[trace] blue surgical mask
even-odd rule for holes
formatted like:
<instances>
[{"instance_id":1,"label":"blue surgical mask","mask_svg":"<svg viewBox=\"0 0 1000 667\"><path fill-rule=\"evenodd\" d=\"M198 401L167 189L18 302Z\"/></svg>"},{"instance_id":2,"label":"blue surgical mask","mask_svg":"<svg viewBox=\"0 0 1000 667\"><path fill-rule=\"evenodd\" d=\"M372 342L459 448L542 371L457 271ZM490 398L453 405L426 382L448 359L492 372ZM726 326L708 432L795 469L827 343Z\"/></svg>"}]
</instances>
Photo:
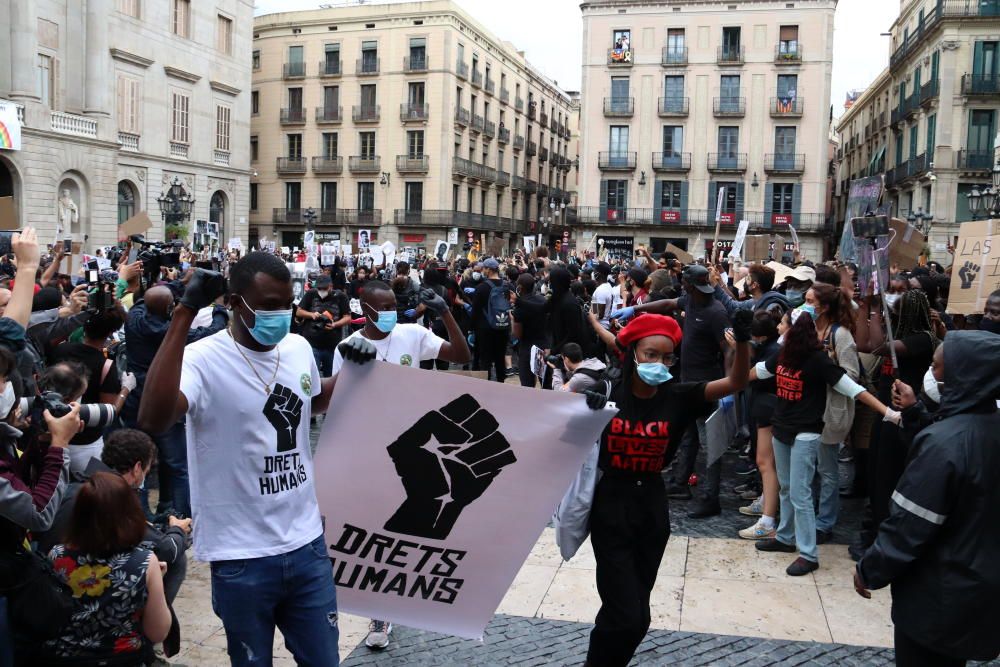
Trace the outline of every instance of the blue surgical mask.
<instances>
[{"instance_id":1,"label":"blue surgical mask","mask_svg":"<svg viewBox=\"0 0 1000 667\"><path fill-rule=\"evenodd\" d=\"M271 311L259 310L254 310L255 321L252 328L241 318L243 324L254 339L260 344L266 346L274 346L281 342L289 333L292 319L292 309ZM249 306L243 298L244 305Z\"/></svg>"},{"instance_id":2,"label":"blue surgical mask","mask_svg":"<svg viewBox=\"0 0 1000 667\"><path fill-rule=\"evenodd\" d=\"M370 309L377 314L377 318L372 321L376 328L383 333L389 334L397 324L398 315L396 310L388 311L375 311L373 307L364 304Z\"/></svg>"},{"instance_id":3,"label":"blue surgical mask","mask_svg":"<svg viewBox=\"0 0 1000 667\"><path fill-rule=\"evenodd\" d=\"M804 292L800 290L787 289L785 295L789 303L792 307L796 307L804 303Z\"/></svg>"},{"instance_id":4,"label":"blue surgical mask","mask_svg":"<svg viewBox=\"0 0 1000 667\"><path fill-rule=\"evenodd\" d=\"M809 315L811 319L816 320L816 314L815 307L810 304L804 304L799 306L797 310L801 313L805 313Z\"/></svg>"},{"instance_id":5,"label":"blue surgical mask","mask_svg":"<svg viewBox=\"0 0 1000 667\"><path fill-rule=\"evenodd\" d=\"M646 384L652 386L657 386L669 381L672 377L668 367L661 363L657 362L649 362L639 363L636 358L637 372L641 380Z\"/></svg>"}]
</instances>

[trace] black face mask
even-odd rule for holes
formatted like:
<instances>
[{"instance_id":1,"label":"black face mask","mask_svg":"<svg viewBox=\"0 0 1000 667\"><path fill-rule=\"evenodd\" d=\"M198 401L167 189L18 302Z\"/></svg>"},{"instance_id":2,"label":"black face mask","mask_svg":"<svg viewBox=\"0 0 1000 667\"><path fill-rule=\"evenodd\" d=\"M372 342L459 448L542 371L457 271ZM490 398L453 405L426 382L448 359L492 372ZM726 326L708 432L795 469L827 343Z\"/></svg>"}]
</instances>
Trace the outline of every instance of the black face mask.
<instances>
[{"instance_id":1,"label":"black face mask","mask_svg":"<svg viewBox=\"0 0 1000 667\"><path fill-rule=\"evenodd\" d=\"M980 330L987 331L996 334L1000 334L1000 320L991 319L983 318L980 323Z\"/></svg>"}]
</instances>

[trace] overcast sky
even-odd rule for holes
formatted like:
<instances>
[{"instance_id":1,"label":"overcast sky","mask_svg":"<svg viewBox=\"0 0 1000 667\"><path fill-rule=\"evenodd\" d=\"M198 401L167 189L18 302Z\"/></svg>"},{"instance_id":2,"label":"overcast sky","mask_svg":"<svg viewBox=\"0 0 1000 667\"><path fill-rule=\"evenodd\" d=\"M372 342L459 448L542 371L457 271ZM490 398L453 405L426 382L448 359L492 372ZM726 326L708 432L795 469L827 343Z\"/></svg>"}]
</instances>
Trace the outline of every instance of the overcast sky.
<instances>
[{"instance_id":1,"label":"overcast sky","mask_svg":"<svg viewBox=\"0 0 1000 667\"><path fill-rule=\"evenodd\" d=\"M529 61L566 90L579 90L581 74L581 46L582 23L578 0L455 0L469 13L498 36L511 42L525 52ZM886 32L898 13L899 0L840 0L835 18L834 61L831 99L835 116L840 116L847 90L865 88L888 63L888 37L881 37L879 33ZM256 0L256 14L293 10L318 8L319 0ZM804 48L808 50L812 46L804 41Z\"/></svg>"}]
</instances>

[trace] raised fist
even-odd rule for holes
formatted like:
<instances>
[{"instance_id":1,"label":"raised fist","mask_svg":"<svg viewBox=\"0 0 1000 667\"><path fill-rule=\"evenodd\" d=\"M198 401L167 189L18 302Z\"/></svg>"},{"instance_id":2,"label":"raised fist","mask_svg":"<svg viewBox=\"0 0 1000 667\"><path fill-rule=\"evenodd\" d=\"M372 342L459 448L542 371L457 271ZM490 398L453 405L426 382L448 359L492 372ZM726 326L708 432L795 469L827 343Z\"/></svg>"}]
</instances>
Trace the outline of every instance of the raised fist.
<instances>
[{"instance_id":1,"label":"raised fist","mask_svg":"<svg viewBox=\"0 0 1000 667\"><path fill-rule=\"evenodd\" d=\"M277 435L277 452L293 451L296 447L297 429L301 419L303 402L293 390L279 383L275 385L268 398L263 410L264 415L275 430Z\"/></svg>"},{"instance_id":2,"label":"raised fist","mask_svg":"<svg viewBox=\"0 0 1000 667\"><path fill-rule=\"evenodd\" d=\"M959 271L959 275L961 282L961 289L970 289L978 274L981 267L967 260Z\"/></svg>"},{"instance_id":3,"label":"raised fist","mask_svg":"<svg viewBox=\"0 0 1000 667\"><path fill-rule=\"evenodd\" d=\"M387 531L438 540L447 538L463 509L481 496L505 466L515 463L516 458L507 440L499 431L496 419L469 394L461 396L439 410L428 412L387 447L408 496L384 526Z\"/></svg>"}]
</instances>

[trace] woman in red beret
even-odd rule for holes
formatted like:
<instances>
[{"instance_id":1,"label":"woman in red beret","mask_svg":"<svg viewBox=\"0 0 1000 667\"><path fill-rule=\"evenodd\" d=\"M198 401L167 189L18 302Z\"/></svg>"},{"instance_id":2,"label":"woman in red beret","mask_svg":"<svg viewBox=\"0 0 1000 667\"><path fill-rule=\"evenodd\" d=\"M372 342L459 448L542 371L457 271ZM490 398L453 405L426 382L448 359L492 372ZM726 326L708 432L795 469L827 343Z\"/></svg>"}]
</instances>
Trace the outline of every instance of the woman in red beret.
<instances>
[{"instance_id":1,"label":"woman in red beret","mask_svg":"<svg viewBox=\"0 0 1000 667\"><path fill-rule=\"evenodd\" d=\"M635 318L616 337L624 359L621 379L599 383L593 391L586 392L589 407L599 410L612 400L619 411L601 435L599 464L602 474L595 490L590 517L591 540L596 560L596 582L602 602L591 636L586 664L592 667L614 667L627 665L650 625L650 596L670 533L668 502L661 472L671 461L687 427L696 417L705 416L713 402L744 389L748 379L752 313L741 310L732 323L737 344L735 358L727 377L715 381L683 383L673 379L671 371L683 335L675 319L666 316L646 314Z\"/></svg>"}]
</instances>

